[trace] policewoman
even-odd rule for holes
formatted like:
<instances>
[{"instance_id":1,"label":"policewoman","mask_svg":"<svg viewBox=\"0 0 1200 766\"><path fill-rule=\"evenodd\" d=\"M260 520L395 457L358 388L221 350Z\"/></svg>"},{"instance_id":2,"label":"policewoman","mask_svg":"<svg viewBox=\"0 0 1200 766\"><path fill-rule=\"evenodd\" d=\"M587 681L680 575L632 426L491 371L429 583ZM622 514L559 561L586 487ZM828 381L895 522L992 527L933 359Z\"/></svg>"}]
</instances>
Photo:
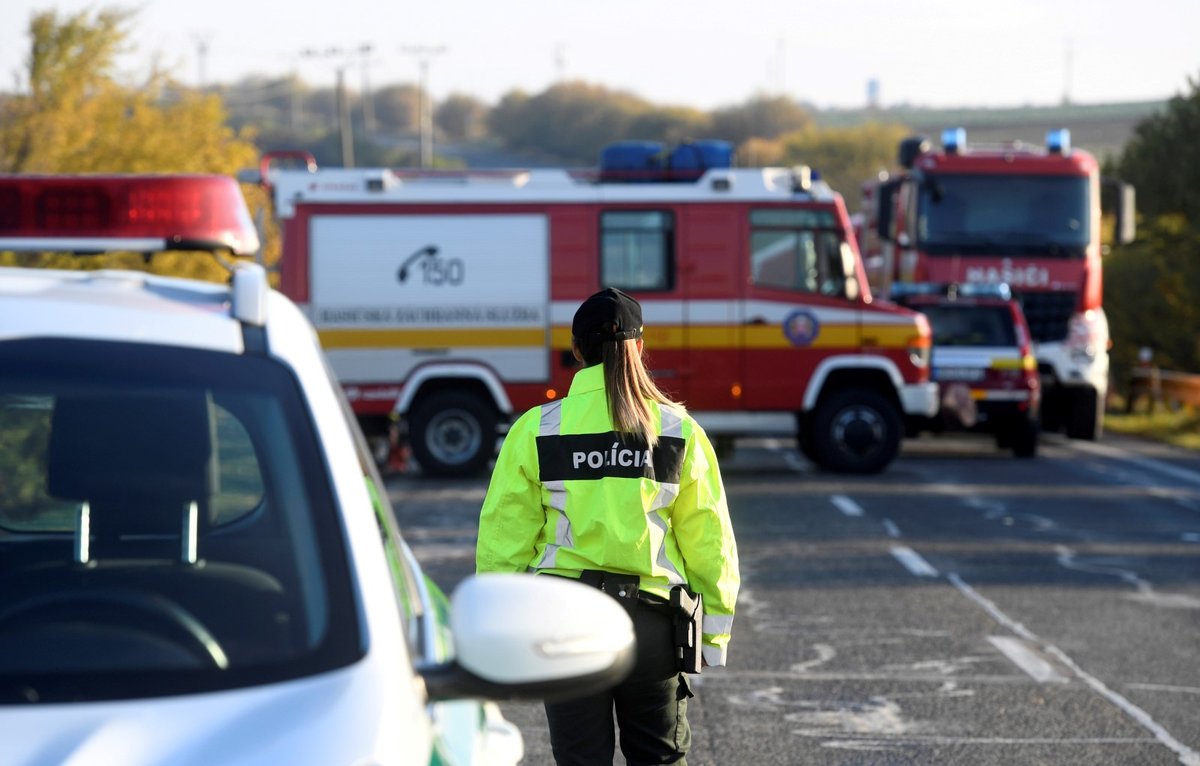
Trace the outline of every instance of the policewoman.
<instances>
[{"instance_id":1,"label":"policewoman","mask_svg":"<svg viewBox=\"0 0 1200 766\"><path fill-rule=\"evenodd\" d=\"M527 572L576 578L619 599L633 619L638 649L634 670L624 682L609 691L545 706L556 764L612 764L615 744L613 714L627 764L684 764L690 740L686 700L693 695L683 669L725 665L739 580L737 551L718 463L708 437L681 405L670 401L656 386L643 363L641 304L620 290L609 288L591 296L577 309L572 326L574 356L584 365L575 375L567 397L530 409L517 420L505 438L481 512L477 552L477 572ZM687 625L700 625L695 662L688 660ZM698 595L693 623L679 619L692 595Z\"/></svg>"}]
</instances>

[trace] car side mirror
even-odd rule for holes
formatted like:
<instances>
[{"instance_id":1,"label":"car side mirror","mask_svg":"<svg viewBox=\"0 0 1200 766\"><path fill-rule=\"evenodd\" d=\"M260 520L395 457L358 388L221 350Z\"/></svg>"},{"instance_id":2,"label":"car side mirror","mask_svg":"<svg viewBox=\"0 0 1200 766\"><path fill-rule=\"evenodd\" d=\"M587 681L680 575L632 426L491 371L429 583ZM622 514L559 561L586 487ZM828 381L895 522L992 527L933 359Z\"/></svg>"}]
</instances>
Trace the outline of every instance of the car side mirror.
<instances>
[{"instance_id":1,"label":"car side mirror","mask_svg":"<svg viewBox=\"0 0 1200 766\"><path fill-rule=\"evenodd\" d=\"M636 645L632 623L624 608L615 599L595 589L564 578L518 574L482 574L462 581L450 598L450 624L456 655L452 663L419 669L431 701L466 698L559 700L593 693L620 683L634 667Z\"/></svg>"}]
</instances>

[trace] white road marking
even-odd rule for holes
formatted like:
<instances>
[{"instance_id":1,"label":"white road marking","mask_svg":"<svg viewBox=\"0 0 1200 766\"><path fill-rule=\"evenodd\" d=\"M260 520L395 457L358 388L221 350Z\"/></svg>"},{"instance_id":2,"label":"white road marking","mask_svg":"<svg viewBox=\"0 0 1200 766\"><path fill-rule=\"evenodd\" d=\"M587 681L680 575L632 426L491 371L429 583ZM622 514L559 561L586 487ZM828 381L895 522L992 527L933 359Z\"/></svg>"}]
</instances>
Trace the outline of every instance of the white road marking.
<instances>
[{"instance_id":1,"label":"white road marking","mask_svg":"<svg viewBox=\"0 0 1200 766\"><path fill-rule=\"evenodd\" d=\"M849 497L840 494L834 495L830 498L833 505L845 515L849 517L859 517L863 516L863 509Z\"/></svg>"},{"instance_id":2,"label":"white road marking","mask_svg":"<svg viewBox=\"0 0 1200 766\"><path fill-rule=\"evenodd\" d=\"M963 503L969 507L983 512L986 520L994 520L1002 517L1007 514L1006 504L1002 501L974 496L969 496L963 499Z\"/></svg>"},{"instance_id":3,"label":"white road marking","mask_svg":"<svg viewBox=\"0 0 1200 766\"><path fill-rule=\"evenodd\" d=\"M1066 683L1068 679L1056 671L1053 666L1040 656L1025 643L1019 639L1008 636L989 636L988 640L1011 661L1027 674L1040 683Z\"/></svg>"},{"instance_id":4,"label":"white road marking","mask_svg":"<svg viewBox=\"0 0 1200 766\"><path fill-rule=\"evenodd\" d=\"M1021 514L1026 518L1033 522L1033 526L1036 531L1049 531L1057 528L1057 523L1049 518L1031 513Z\"/></svg>"},{"instance_id":5,"label":"white road marking","mask_svg":"<svg viewBox=\"0 0 1200 766\"><path fill-rule=\"evenodd\" d=\"M907 734L897 737L885 739L879 739L871 735L863 735L860 739L851 733L842 733L842 739L823 742L821 746L833 749L863 750L889 748L907 744L921 745L1027 745L1110 744L1131 744L1151 742L1150 738L1126 738L1106 737L1084 738L1039 738L963 737L932 735L917 735Z\"/></svg>"},{"instance_id":6,"label":"white road marking","mask_svg":"<svg viewBox=\"0 0 1200 766\"><path fill-rule=\"evenodd\" d=\"M1103 444L1079 441L1071 441L1070 446L1075 449L1101 456L1118 459L1124 462L1137 465L1145 469L1153 471L1195 484L1200 484L1200 473L1189 469L1182 468L1166 462L1140 456L1125 450Z\"/></svg>"},{"instance_id":7,"label":"white road marking","mask_svg":"<svg viewBox=\"0 0 1200 766\"><path fill-rule=\"evenodd\" d=\"M1137 592L1133 598L1156 606L1171 608L1200 609L1200 599L1181 594L1163 594L1156 592L1150 583L1142 578L1135 572L1117 567L1081 562L1076 559L1074 551L1063 545L1056 545L1058 563L1065 568L1087 573L1116 577L1136 588Z\"/></svg>"},{"instance_id":8,"label":"white road marking","mask_svg":"<svg viewBox=\"0 0 1200 766\"><path fill-rule=\"evenodd\" d=\"M1194 687L1166 685L1145 683L1131 683L1126 685L1128 688L1145 690L1200 695L1200 688Z\"/></svg>"},{"instance_id":9,"label":"white road marking","mask_svg":"<svg viewBox=\"0 0 1200 766\"><path fill-rule=\"evenodd\" d=\"M813 668L817 667L826 663L836 656L836 651L831 645L820 643L822 644L814 644L813 647L817 654L816 658L800 663L792 664L791 671L798 673L806 673Z\"/></svg>"},{"instance_id":10,"label":"white road marking","mask_svg":"<svg viewBox=\"0 0 1200 766\"><path fill-rule=\"evenodd\" d=\"M890 553L906 568L914 575L920 577L939 577L938 571L917 553L907 546L893 546Z\"/></svg>"},{"instance_id":11,"label":"white road marking","mask_svg":"<svg viewBox=\"0 0 1200 766\"><path fill-rule=\"evenodd\" d=\"M901 532L897 525L889 519L884 518L881 522L888 536L893 539L901 537Z\"/></svg>"},{"instance_id":12,"label":"white road marking","mask_svg":"<svg viewBox=\"0 0 1200 766\"><path fill-rule=\"evenodd\" d=\"M1188 542L1196 542L1200 543L1200 533L1194 533L1190 532L1188 533L1183 533L1181 536L1181 541Z\"/></svg>"},{"instance_id":13,"label":"white road marking","mask_svg":"<svg viewBox=\"0 0 1200 766\"><path fill-rule=\"evenodd\" d=\"M1055 645L1043 641L1020 623L1007 616L991 601L976 591L956 573L950 573L947 578L961 592L979 605L997 621L1018 635L1040 646L1043 651L1051 655L1082 681L1145 728L1160 742L1178 755L1180 763L1186 766L1200 766L1200 754L1175 738L1146 712L1121 695L1110 689L1101 681L1085 671Z\"/></svg>"},{"instance_id":14,"label":"white road marking","mask_svg":"<svg viewBox=\"0 0 1200 766\"><path fill-rule=\"evenodd\" d=\"M786 464L787 462L788 467L797 472L803 472L806 467L805 463L796 452L790 450L782 452Z\"/></svg>"}]
</instances>

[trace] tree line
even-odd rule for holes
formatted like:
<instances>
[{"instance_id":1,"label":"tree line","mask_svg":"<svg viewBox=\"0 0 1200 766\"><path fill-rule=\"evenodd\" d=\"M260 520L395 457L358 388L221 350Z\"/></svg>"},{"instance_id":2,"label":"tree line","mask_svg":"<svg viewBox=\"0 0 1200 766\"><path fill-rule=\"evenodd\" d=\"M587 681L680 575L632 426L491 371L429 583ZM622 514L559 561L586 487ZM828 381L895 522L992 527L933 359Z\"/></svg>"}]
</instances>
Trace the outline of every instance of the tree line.
<instances>
[{"instance_id":1,"label":"tree line","mask_svg":"<svg viewBox=\"0 0 1200 766\"><path fill-rule=\"evenodd\" d=\"M295 79L250 78L230 86L188 89L159 73L137 83L121 82L115 70L116 55L128 44L129 12L110 9L69 14L39 12L30 19L26 92L0 95L0 172L208 172L230 174L256 165L262 150L308 149L325 165L340 164L336 91L310 88ZM591 166L606 143L633 138L673 144L690 139L722 138L735 144L737 163L745 166L809 164L856 209L860 184L894 164L897 142L911 131L904 125L874 122L851 127L822 127L811 107L782 96L755 95L744 102L710 111L654 104L635 95L584 82L562 82L534 94L514 90L490 106L468 95L453 94L434 105L433 118L438 142L481 142L548 164ZM1171 99L1164 110L1141 122L1120 156L1108 160L1104 171L1136 185L1140 223L1139 241L1105 256L1105 303L1112 331L1115 380L1120 384L1143 346L1152 348L1161 367L1200 372L1200 141L1200 81L1189 81L1190 91ZM413 85L384 85L370 93L369 109L361 94L351 94L356 157L362 165L402 166L416 164L411 143L423 94ZM220 270L205 260L167 255L151 265L160 272L221 279ZM265 261L272 264L279 249L260 188L246 186L250 207L266 224ZM69 265L48 255L38 262ZM5 254L0 263L13 263L18 256Z\"/></svg>"}]
</instances>

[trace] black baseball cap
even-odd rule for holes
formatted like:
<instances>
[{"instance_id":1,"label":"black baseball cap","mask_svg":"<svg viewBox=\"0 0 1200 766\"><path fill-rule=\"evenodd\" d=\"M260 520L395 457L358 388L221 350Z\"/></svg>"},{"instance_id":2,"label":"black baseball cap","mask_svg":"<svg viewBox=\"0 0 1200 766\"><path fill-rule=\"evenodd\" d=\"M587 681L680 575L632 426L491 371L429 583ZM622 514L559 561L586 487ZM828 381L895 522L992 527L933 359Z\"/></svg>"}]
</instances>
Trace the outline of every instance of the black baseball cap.
<instances>
[{"instance_id":1,"label":"black baseball cap","mask_svg":"<svg viewBox=\"0 0 1200 766\"><path fill-rule=\"evenodd\" d=\"M641 307L637 300L617 288L607 288L586 299L576 311L572 325L572 333L578 340L599 341L628 340L642 337L642 314Z\"/></svg>"}]
</instances>

